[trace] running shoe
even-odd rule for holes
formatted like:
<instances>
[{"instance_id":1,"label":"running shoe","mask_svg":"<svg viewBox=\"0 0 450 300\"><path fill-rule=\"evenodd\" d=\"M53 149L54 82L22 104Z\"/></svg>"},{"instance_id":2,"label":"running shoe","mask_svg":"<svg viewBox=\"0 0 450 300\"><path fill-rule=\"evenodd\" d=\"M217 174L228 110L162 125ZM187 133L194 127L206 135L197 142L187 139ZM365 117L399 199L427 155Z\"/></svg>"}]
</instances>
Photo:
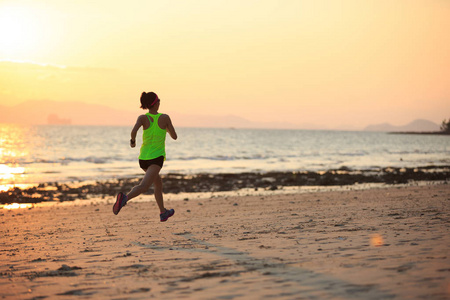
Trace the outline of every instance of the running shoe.
<instances>
[{"instance_id":1,"label":"running shoe","mask_svg":"<svg viewBox=\"0 0 450 300\"><path fill-rule=\"evenodd\" d=\"M127 202L127 197L124 193L120 192L119 192L117 196L117 199L113 207L113 212L116 216L118 214L121 209L121 208L125 206Z\"/></svg>"},{"instance_id":2,"label":"running shoe","mask_svg":"<svg viewBox=\"0 0 450 300\"><path fill-rule=\"evenodd\" d=\"M160 221L163 222L167 221L169 217L173 216L175 212L174 209L167 210L167 208L165 212L160 214Z\"/></svg>"}]
</instances>

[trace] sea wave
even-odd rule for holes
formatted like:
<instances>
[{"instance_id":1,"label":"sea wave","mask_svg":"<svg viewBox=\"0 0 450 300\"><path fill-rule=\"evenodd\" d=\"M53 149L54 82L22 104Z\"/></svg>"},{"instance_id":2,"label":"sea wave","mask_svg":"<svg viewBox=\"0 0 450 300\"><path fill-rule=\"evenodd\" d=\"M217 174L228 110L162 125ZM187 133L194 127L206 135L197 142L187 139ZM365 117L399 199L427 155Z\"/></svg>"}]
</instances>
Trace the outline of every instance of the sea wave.
<instances>
[{"instance_id":1,"label":"sea wave","mask_svg":"<svg viewBox=\"0 0 450 300\"><path fill-rule=\"evenodd\" d=\"M297 130L256 130L246 129L234 130L182 128L177 130L180 138L175 142L168 138L166 145L167 159L162 172L178 172L191 174L224 172L281 171L293 171L304 170L321 171L329 169L337 169L343 166L354 169L369 169L375 166L411 167L425 165L448 165L450 161L450 139L440 137L406 136L396 136L382 133L313 131ZM35 126L30 130L18 130L4 139L18 141L0 144L0 164L26 168L21 176L8 176L10 182L66 180L73 178L94 178L135 175L139 170L138 164L139 148L129 148L129 128L113 127L115 135L105 134L110 128L82 127ZM2 131L6 134L11 131Z\"/></svg>"}]
</instances>

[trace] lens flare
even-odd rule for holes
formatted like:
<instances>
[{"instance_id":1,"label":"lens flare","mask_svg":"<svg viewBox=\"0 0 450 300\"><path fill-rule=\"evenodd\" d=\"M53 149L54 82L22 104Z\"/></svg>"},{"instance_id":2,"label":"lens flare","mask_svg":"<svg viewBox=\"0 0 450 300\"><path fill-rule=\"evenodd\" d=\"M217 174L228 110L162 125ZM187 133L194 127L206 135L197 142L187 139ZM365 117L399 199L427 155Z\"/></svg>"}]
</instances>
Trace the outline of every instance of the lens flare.
<instances>
[{"instance_id":1,"label":"lens flare","mask_svg":"<svg viewBox=\"0 0 450 300\"><path fill-rule=\"evenodd\" d=\"M370 239L370 242L371 246L376 247L383 246L384 244L383 237L379 234L373 234Z\"/></svg>"}]
</instances>

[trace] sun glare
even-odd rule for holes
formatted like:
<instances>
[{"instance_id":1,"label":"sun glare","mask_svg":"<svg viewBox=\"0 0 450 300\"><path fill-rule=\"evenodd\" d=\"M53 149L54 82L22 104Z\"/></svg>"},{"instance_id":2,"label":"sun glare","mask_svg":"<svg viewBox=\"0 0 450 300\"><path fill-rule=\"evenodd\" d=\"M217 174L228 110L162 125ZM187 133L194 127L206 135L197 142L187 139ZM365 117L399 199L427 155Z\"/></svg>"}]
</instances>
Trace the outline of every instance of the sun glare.
<instances>
[{"instance_id":1,"label":"sun glare","mask_svg":"<svg viewBox=\"0 0 450 300\"><path fill-rule=\"evenodd\" d=\"M26 168L22 165L23 159L29 155L29 147L27 142L30 134L34 134L34 131L29 127L10 124L0 124L0 192L3 192L15 187L19 184L23 184L24 179L26 175Z\"/></svg>"},{"instance_id":2,"label":"sun glare","mask_svg":"<svg viewBox=\"0 0 450 300\"><path fill-rule=\"evenodd\" d=\"M25 168L21 167L12 167L2 164L0 164L0 179L6 180L4 179L10 179L15 177L15 175L23 174L25 172Z\"/></svg>"},{"instance_id":3,"label":"sun glare","mask_svg":"<svg viewBox=\"0 0 450 300\"><path fill-rule=\"evenodd\" d=\"M16 209L20 209L29 208L33 207L33 204L27 203L21 203L23 204L16 203L12 203L14 204L10 204L2 206L4 210L5 209L9 210Z\"/></svg>"},{"instance_id":4,"label":"sun glare","mask_svg":"<svg viewBox=\"0 0 450 300\"><path fill-rule=\"evenodd\" d=\"M24 7L17 5L6 5L4 6L0 5L0 55L17 57L17 55L24 55L31 54L34 48L38 46L40 33L39 30L40 26L39 21L39 17L32 7Z\"/></svg>"}]
</instances>

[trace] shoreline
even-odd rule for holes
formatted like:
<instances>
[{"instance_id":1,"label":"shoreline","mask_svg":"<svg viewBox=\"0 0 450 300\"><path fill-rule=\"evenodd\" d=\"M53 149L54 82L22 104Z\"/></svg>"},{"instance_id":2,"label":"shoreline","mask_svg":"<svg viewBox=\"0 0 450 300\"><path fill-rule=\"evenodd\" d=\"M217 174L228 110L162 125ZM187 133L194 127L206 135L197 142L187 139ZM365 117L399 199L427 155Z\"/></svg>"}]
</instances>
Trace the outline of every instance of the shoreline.
<instances>
[{"instance_id":1,"label":"shoreline","mask_svg":"<svg viewBox=\"0 0 450 300\"><path fill-rule=\"evenodd\" d=\"M352 170L346 167L320 172L311 172L307 171L289 172L241 173L205 174L190 175L171 173L162 176L166 197L171 195L228 192L244 190L265 191L275 191L290 187L321 187L346 186L351 187L363 184L370 188L371 184L395 185L426 181L435 182L447 182L450 178L450 166L425 166L414 168L399 168L389 167L370 170ZM88 199L94 197L100 198L113 197L120 191L127 191L140 182L142 176L134 178L122 178L92 182L84 182L60 183L56 182L40 184L29 188L21 189L16 187L7 191L0 192L0 204L24 203L63 202ZM152 189L143 195L152 194Z\"/></svg>"}]
</instances>

